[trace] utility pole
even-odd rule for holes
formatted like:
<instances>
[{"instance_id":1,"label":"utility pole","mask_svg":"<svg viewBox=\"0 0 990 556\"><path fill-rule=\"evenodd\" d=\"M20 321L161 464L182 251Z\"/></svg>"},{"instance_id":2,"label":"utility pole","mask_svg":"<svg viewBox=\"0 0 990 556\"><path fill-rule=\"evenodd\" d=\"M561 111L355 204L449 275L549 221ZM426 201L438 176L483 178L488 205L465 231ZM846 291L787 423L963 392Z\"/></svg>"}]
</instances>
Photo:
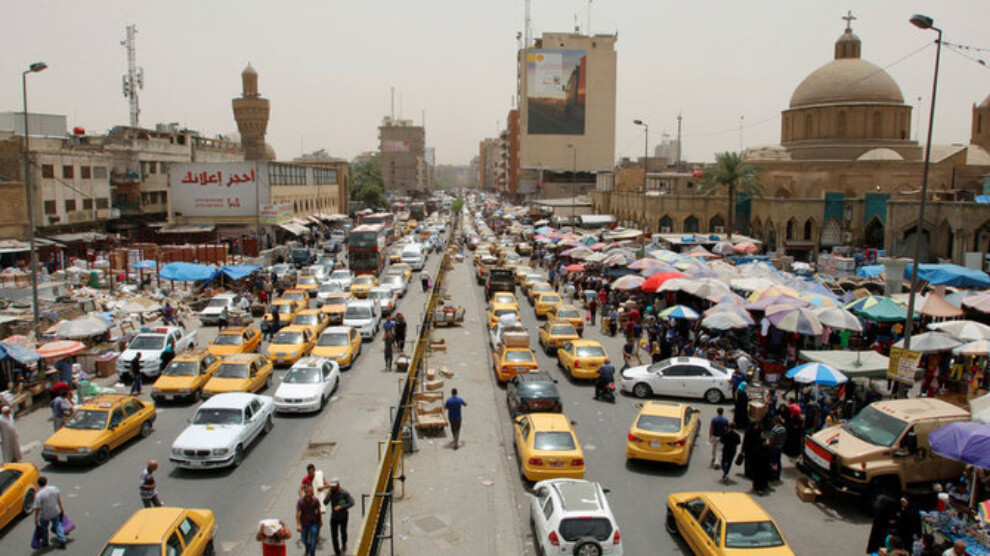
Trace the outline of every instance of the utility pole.
<instances>
[{"instance_id":1,"label":"utility pole","mask_svg":"<svg viewBox=\"0 0 990 556\"><path fill-rule=\"evenodd\" d=\"M682 116L679 112L677 119L677 142L676 155L675 172L681 172L681 167L682 149L681 142L682 120Z\"/></svg>"},{"instance_id":2,"label":"utility pole","mask_svg":"<svg viewBox=\"0 0 990 556\"><path fill-rule=\"evenodd\" d=\"M126 48L127 54L128 72L123 78L123 96L129 100L130 114L130 125L133 129L139 126L139 117L140 111L138 90L143 88L143 69L136 66L136 46L135 42L136 26L132 24L126 27L126 39L119 43Z\"/></svg>"}]
</instances>

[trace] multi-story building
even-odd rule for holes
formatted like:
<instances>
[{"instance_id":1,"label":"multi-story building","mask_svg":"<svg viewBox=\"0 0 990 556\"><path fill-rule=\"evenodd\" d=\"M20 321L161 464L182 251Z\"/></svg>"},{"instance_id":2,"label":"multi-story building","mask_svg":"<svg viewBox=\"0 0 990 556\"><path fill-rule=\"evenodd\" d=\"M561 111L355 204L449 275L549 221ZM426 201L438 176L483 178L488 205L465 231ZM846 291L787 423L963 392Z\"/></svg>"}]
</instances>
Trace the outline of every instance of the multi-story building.
<instances>
[{"instance_id":1,"label":"multi-story building","mask_svg":"<svg viewBox=\"0 0 990 556\"><path fill-rule=\"evenodd\" d=\"M421 126L414 126L411 120L403 120L386 117L379 129L380 150L381 154L380 161L382 176L386 191L396 196L424 196L428 190L428 172L424 171L425 157L425 129Z\"/></svg>"},{"instance_id":2,"label":"multi-story building","mask_svg":"<svg viewBox=\"0 0 990 556\"><path fill-rule=\"evenodd\" d=\"M293 160L294 163L307 166L332 169L336 172L337 180L336 206L329 205L332 198L318 194L317 201L318 218L325 218L330 215L341 214L349 214L349 163L345 160L331 156L323 149L315 152L303 155Z\"/></svg>"},{"instance_id":3,"label":"multi-story building","mask_svg":"<svg viewBox=\"0 0 990 556\"><path fill-rule=\"evenodd\" d=\"M481 189L488 191L495 191L499 190L499 186L500 178L504 180L504 169L505 163L503 155L502 142L501 138L487 138L480 142L479 148L478 171L478 181Z\"/></svg>"}]
</instances>

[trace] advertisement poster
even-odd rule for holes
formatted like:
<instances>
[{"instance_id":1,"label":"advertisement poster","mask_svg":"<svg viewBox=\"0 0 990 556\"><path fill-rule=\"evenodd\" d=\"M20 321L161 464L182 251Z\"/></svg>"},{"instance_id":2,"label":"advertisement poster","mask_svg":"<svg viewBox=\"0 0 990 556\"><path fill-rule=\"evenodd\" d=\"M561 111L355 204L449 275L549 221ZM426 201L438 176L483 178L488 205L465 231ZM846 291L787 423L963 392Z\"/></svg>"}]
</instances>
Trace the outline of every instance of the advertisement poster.
<instances>
[{"instance_id":1,"label":"advertisement poster","mask_svg":"<svg viewBox=\"0 0 990 556\"><path fill-rule=\"evenodd\" d=\"M910 386L914 384L916 375L921 359L921 353L904 349L905 348L892 347L890 352L887 378Z\"/></svg>"},{"instance_id":2,"label":"advertisement poster","mask_svg":"<svg viewBox=\"0 0 990 556\"><path fill-rule=\"evenodd\" d=\"M258 214L259 206L269 199L267 177L257 170L255 162L244 163L218 163L180 164L172 165L169 170L169 180L172 191L172 211L186 217L252 217Z\"/></svg>"},{"instance_id":3,"label":"advertisement poster","mask_svg":"<svg viewBox=\"0 0 990 556\"><path fill-rule=\"evenodd\" d=\"M586 50L528 50L527 55L527 103L528 119L527 132L532 135L583 135L585 131Z\"/></svg>"},{"instance_id":4,"label":"advertisement poster","mask_svg":"<svg viewBox=\"0 0 990 556\"><path fill-rule=\"evenodd\" d=\"M280 204L262 204L260 210L260 219L262 224L280 224L293 218L294 212L292 203L282 203Z\"/></svg>"}]
</instances>

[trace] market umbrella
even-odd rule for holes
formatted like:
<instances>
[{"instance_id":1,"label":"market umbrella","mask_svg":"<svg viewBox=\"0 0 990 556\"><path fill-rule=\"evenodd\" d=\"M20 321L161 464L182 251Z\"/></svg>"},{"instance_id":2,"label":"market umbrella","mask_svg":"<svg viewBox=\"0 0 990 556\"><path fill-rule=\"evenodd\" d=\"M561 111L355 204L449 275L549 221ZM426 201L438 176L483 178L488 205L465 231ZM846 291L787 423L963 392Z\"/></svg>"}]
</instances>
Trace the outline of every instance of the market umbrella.
<instances>
[{"instance_id":1,"label":"market umbrella","mask_svg":"<svg viewBox=\"0 0 990 556\"><path fill-rule=\"evenodd\" d=\"M754 303L749 303L743 306L746 309L752 311L765 311L769 306L781 304L787 304L797 306L807 306L807 301L796 297L782 296L774 296L762 299Z\"/></svg>"},{"instance_id":2,"label":"market umbrella","mask_svg":"<svg viewBox=\"0 0 990 556\"><path fill-rule=\"evenodd\" d=\"M605 263L609 256L600 252L596 252L584 257L584 261L588 263Z\"/></svg>"},{"instance_id":3,"label":"market umbrella","mask_svg":"<svg viewBox=\"0 0 990 556\"><path fill-rule=\"evenodd\" d=\"M29 364L38 361L40 358L36 351L28 348L17 345L5 344L0 344L0 361L8 357L9 357L22 364Z\"/></svg>"},{"instance_id":4,"label":"market umbrella","mask_svg":"<svg viewBox=\"0 0 990 556\"><path fill-rule=\"evenodd\" d=\"M627 275L619 278L612 282L611 287L617 290L632 290L637 289L645 282L645 278L634 275Z\"/></svg>"},{"instance_id":5,"label":"market umbrella","mask_svg":"<svg viewBox=\"0 0 990 556\"><path fill-rule=\"evenodd\" d=\"M854 315L848 311L840 307L829 307L817 310L816 314L822 324L831 328L839 330L848 330L854 332L863 332L863 327L861 321Z\"/></svg>"},{"instance_id":6,"label":"market umbrella","mask_svg":"<svg viewBox=\"0 0 990 556\"><path fill-rule=\"evenodd\" d=\"M770 286L774 284L772 280L766 277L760 276L748 276L744 278L735 278L729 281L732 289L747 292L754 292L762 288ZM747 272L740 270L744 274L748 274Z\"/></svg>"},{"instance_id":7,"label":"market umbrella","mask_svg":"<svg viewBox=\"0 0 990 556\"><path fill-rule=\"evenodd\" d=\"M925 301L920 310L920 314L937 318L955 318L964 316L965 312L960 308L953 305L947 301L941 296L932 292Z\"/></svg>"},{"instance_id":8,"label":"market umbrella","mask_svg":"<svg viewBox=\"0 0 990 556\"><path fill-rule=\"evenodd\" d=\"M788 309L775 312L767 316L768 319L777 329L805 335L818 335L822 333L822 326L816 315L809 309L798 307L787 306Z\"/></svg>"},{"instance_id":9,"label":"market umbrella","mask_svg":"<svg viewBox=\"0 0 990 556\"><path fill-rule=\"evenodd\" d=\"M938 331L927 332L911 336L910 349L917 352L924 353L933 353L950 350L961 345L961 343L950 335L946 333ZM903 339L893 344L893 347L903 348L905 345L905 340Z\"/></svg>"},{"instance_id":10,"label":"market umbrella","mask_svg":"<svg viewBox=\"0 0 990 556\"><path fill-rule=\"evenodd\" d=\"M700 316L697 312L690 308L682 305L676 305L663 310L659 313L659 317L664 318L670 318L682 320L697 320Z\"/></svg>"},{"instance_id":11,"label":"market umbrella","mask_svg":"<svg viewBox=\"0 0 990 556\"><path fill-rule=\"evenodd\" d=\"M632 270L643 270L653 266L656 266L666 264L662 261L654 258L641 258L634 261L628 265L628 268Z\"/></svg>"},{"instance_id":12,"label":"market umbrella","mask_svg":"<svg viewBox=\"0 0 990 556\"><path fill-rule=\"evenodd\" d=\"M882 296L866 295L855 300L845 305L845 308L852 311L862 311L878 304L885 300L889 300L890 299Z\"/></svg>"},{"instance_id":13,"label":"market umbrella","mask_svg":"<svg viewBox=\"0 0 990 556\"><path fill-rule=\"evenodd\" d=\"M941 456L985 469L990 469L990 425L968 421L957 421L942 427L930 433L928 438L931 451Z\"/></svg>"},{"instance_id":14,"label":"market umbrella","mask_svg":"<svg viewBox=\"0 0 990 556\"><path fill-rule=\"evenodd\" d=\"M735 245L734 250L738 253L749 254L753 254L760 250L758 246L751 242L742 242Z\"/></svg>"},{"instance_id":15,"label":"market umbrella","mask_svg":"<svg viewBox=\"0 0 990 556\"><path fill-rule=\"evenodd\" d=\"M134 263L130 266L135 269L152 269L157 268L157 262L153 260L143 260Z\"/></svg>"},{"instance_id":16,"label":"market umbrella","mask_svg":"<svg viewBox=\"0 0 990 556\"><path fill-rule=\"evenodd\" d=\"M787 296L797 298L800 296L800 292L790 287L778 284L774 284L754 291L748 298L752 303L768 297L781 296Z\"/></svg>"},{"instance_id":17,"label":"market umbrella","mask_svg":"<svg viewBox=\"0 0 990 556\"><path fill-rule=\"evenodd\" d=\"M722 294L714 294L707 297L706 299L711 302L717 304L730 303L741 307L746 304L746 301L740 296L730 291L730 292Z\"/></svg>"},{"instance_id":18,"label":"market umbrella","mask_svg":"<svg viewBox=\"0 0 990 556\"><path fill-rule=\"evenodd\" d=\"M702 278L702 279L690 281L684 291L699 298L706 299L711 296L731 293L728 287L725 283L713 278Z\"/></svg>"},{"instance_id":19,"label":"market umbrella","mask_svg":"<svg viewBox=\"0 0 990 556\"><path fill-rule=\"evenodd\" d=\"M585 271L585 267L583 265L579 264L571 264L566 266L565 265L564 269L569 272L583 272Z\"/></svg>"},{"instance_id":20,"label":"market umbrella","mask_svg":"<svg viewBox=\"0 0 990 556\"><path fill-rule=\"evenodd\" d=\"M745 321L742 317L735 313L731 312L716 312L702 319L701 326L708 329L720 330L739 329L746 328L751 325Z\"/></svg>"},{"instance_id":21,"label":"market umbrella","mask_svg":"<svg viewBox=\"0 0 990 556\"><path fill-rule=\"evenodd\" d=\"M949 321L929 324L928 328L934 330L940 330L948 333L961 340L968 340L972 341L981 340L990 340L990 326L971 320L960 320L956 321Z\"/></svg>"},{"instance_id":22,"label":"market umbrella","mask_svg":"<svg viewBox=\"0 0 990 556\"><path fill-rule=\"evenodd\" d=\"M125 313L132 314L146 313L160 310L161 306L159 303L148 298L142 297L137 297L127 301L117 307Z\"/></svg>"},{"instance_id":23,"label":"market umbrella","mask_svg":"<svg viewBox=\"0 0 990 556\"><path fill-rule=\"evenodd\" d=\"M854 313L864 318L878 322L894 322L905 321L907 318L907 312L905 308L892 299L886 298L876 298L877 302L873 304L865 303L860 307L856 307L856 301L845 307Z\"/></svg>"},{"instance_id":24,"label":"market umbrella","mask_svg":"<svg viewBox=\"0 0 990 556\"><path fill-rule=\"evenodd\" d=\"M660 273L654 274L647 278L641 286L642 291L650 293L655 292L668 280L678 278L683 278L683 274L679 272L664 272Z\"/></svg>"},{"instance_id":25,"label":"market umbrella","mask_svg":"<svg viewBox=\"0 0 990 556\"><path fill-rule=\"evenodd\" d=\"M787 371L785 376L794 380L795 382L809 384L813 383L825 386L834 386L845 383L849 380L843 373L828 365L821 363L812 362L799 365Z\"/></svg>"},{"instance_id":26,"label":"market umbrella","mask_svg":"<svg viewBox=\"0 0 990 556\"><path fill-rule=\"evenodd\" d=\"M965 307L971 308L983 313L990 313L990 291L976 295L967 297L962 300L962 305Z\"/></svg>"},{"instance_id":27,"label":"market umbrella","mask_svg":"<svg viewBox=\"0 0 990 556\"><path fill-rule=\"evenodd\" d=\"M986 340L979 340L953 348L952 352L957 355L974 356L984 356L990 354L990 341Z\"/></svg>"},{"instance_id":28,"label":"market umbrella","mask_svg":"<svg viewBox=\"0 0 990 556\"><path fill-rule=\"evenodd\" d=\"M673 278L665 281L657 290L658 292L677 291L684 291L686 292L691 283L691 280L684 278Z\"/></svg>"},{"instance_id":29,"label":"market umbrella","mask_svg":"<svg viewBox=\"0 0 990 556\"><path fill-rule=\"evenodd\" d=\"M732 243L727 241L721 241L716 244L712 249L714 253L722 255L729 255L734 254L735 251Z\"/></svg>"},{"instance_id":30,"label":"market umbrella","mask_svg":"<svg viewBox=\"0 0 990 556\"><path fill-rule=\"evenodd\" d=\"M640 275L647 278L655 274L667 272L679 272L676 268L666 263L658 262L658 264L648 267L640 271Z\"/></svg>"},{"instance_id":31,"label":"market umbrella","mask_svg":"<svg viewBox=\"0 0 990 556\"><path fill-rule=\"evenodd\" d=\"M62 322L56 325L55 335L60 338L72 340L93 337L105 333L110 327L105 321L92 315L88 315L71 320Z\"/></svg>"},{"instance_id":32,"label":"market umbrella","mask_svg":"<svg viewBox=\"0 0 990 556\"><path fill-rule=\"evenodd\" d=\"M708 258L718 258L719 256L709 251L702 246L698 246L686 254L687 257L707 259Z\"/></svg>"},{"instance_id":33,"label":"market umbrella","mask_svg":"<svg viewBox=\"0 0 990 556\"><path fill-rule=\"evenodd\" d=\"M825 307L837 307L835 300L823 294L807 292L800 295L800 299L803 299L809 303L809 305L820 308Z\"/></svg>"},{"instance_id":34,"label":"market umbrella","mask_svg":"<svg viewBox=\"0 0 990 556\"><path fill-rule=\"evenodd\" d=\"M602 262L608 266L624 266L628 264L631 260L625 254L620 252L608 255Z\"/></svg>"},{"instance_id":35,"label":"market umbrella","mask_svg":"<svg viewBox=\"0 0 990 556\"><path fill-rule=\"evenodd\" d=\"M610 245L602 242L598 242L593 244L589 247L593 250L601 250L606 248Z\"/></svg>"},{"instance_id":36,"label":"market umbrella","mask_svg":"<svg viewBox=\"0 0 990 556\"><path fill-rule=\"evenodd\" d=\"M41 346L36 350L39 356L46 359L56 359L71 356L83 351L87 348L82 342L69 340L57 340L45 344Z\"/></svg>"}]
</instances>

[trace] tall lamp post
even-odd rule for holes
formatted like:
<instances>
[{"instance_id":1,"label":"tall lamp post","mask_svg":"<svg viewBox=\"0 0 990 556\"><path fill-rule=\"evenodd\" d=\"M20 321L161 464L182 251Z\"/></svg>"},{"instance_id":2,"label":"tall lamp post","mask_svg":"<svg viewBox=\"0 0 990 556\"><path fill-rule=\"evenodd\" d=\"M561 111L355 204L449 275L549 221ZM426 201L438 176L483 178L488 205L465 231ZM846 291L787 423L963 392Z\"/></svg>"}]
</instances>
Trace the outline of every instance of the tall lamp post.
<instances>
[{"instance_id":1,"label":"tall lamp post","mask_svg":"<svg viewBox=\"0 0 990 556\"><path fill-rule=\"evenodd\" d=\"M577 152L577 147L573 144L568 144L568 148L571 149L573 154L572 159L572 215L571 213L572 224L576 224L577 219L576 210L577 185L576 174Z\"/></svg>"},{"instance_id":2,"label":"tall lamp post","mask_svg":"<svg viewBox=\"0 0 990 556\"><path fill-rule=\"evenodd\" d=\"M923 176L916 228L909 296L905 329L905 349L910 349L911 337L914 326L913 320L914 316L916 292L920 261L920 252L924 214L926 205L929 174L933 126L942 39L942 30L933 25L933 19L925 15L915 14L909 19L910 23L923 30L933 29L938 35L936 41L936 56L929 117Z\"/></svg>"},{"instance_id":3,"label":"tall lamp post","mask_svg":"<svg viewBox=\"0 0 990 556\"><path fill-rule=\"evenodd\" d=\"M24 129L24 178L26 193L25 199L28 218L28 233L30 252L30 270L32 293L33 317L33 330L37 338L40 322L40 311L38 293L38 278L37 274L38 258L35 243L35 227L34 192L31 183L31 170L29 156L30 152L29 143L29 123L27 97L26 78L28 74L44 71L47 67L46 62L35 62L30 65L28 69L22 72L22 86Z\"/></svg>"},{"instance_id":4,"label":"tall lamp post","mask_svg":"<svg viewBox=\"0 0 990 556\"><path fill-rule=\"evenodd\" d=\"M636 119L632 122L636 125L644 127L645 134L644 141L644 153L643 164L644 168L643 189L644 193L647 189L648 158L649 146L649 127L647 123L640 119Z\"/></svg>"}]
</instances>

